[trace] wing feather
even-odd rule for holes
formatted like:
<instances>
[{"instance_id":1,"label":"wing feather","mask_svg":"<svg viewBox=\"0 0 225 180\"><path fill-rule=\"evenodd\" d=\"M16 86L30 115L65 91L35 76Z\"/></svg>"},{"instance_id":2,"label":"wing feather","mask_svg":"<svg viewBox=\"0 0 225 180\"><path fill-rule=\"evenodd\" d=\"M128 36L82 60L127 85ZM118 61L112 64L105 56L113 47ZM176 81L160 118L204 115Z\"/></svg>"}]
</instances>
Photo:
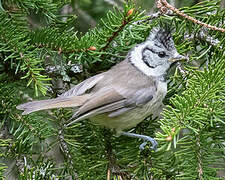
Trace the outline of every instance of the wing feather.
<instances>
[{"instance_id":1,"label":"wing feather","mask_svg":"<svg viewBox=\"0 0 225 180\"><path fill-rule=\"evenodd\" d=\"M114 89L113 88L109 89L105 89L104 88L105 92L100 91L97 93L92 95L94 96L89 98L91 99L88 101L81 107L78 110L73 116L71 119L76 118L75 120L68 124L69 125L84 119L92 117L101 114L106 113L110 113L108 116L112 118L120 115L124 113L128 112L138 106L139 107L146 104L147 103L153 98L155 91L152 91L152 89L142 89L138 91L134 92L134 93L132 97L124 97Z\"/></svg>"},{"instance_id":2,"label":"wing feather","mask_svg":"<svg viewBox=\"0 0 225 180\"><path fill-rule=\"evenodd\" d=\"M68 126L84 119L86 119L90 117L92 117L96 115L105 113L109 112L113 112L114 110L123 108L124 106L125 100L120 100L122 101L118 101L101 107L94 109L89 112L86 112L85 114L78 116L78 115L76 112L71 119L76 118L76 119L68 124L66 125Z\"/></svg>"},{"instance_id":3,"label":"wing feather","mask_svg":"<svg viewBox=\"0 0 225 180\"><path fill-rule=\"evenodd\" d=\"M76 85L72 88L66 92L60 95L59 97L72 96L77 96L82 95L84 94L92 88L104 77L104 73L103 73L96 75L85 80L77 85Z\"/></svg>"},{"instance_id":4,"label":"wing feather","mask_svg":"<svg viewBox=\"0 0 225 180\"><path fill-rule=\"evenodd\" d=\"M75 114L77 117L86 113L87 112L91 112L92 110L99 109L97 114L104 113L98 108L106 106L107 107L107 104L110 108L111 106L109 105L116 102L120 102L125 99L125 97L120 94L112 88L102 88L102 89L93 94L85 104L81 107L79 109ZM113 110L120 108L121 108L121 104L122 103L119 103L120 106L118 107L115 106L116 104L113 106L114 108ZM106 108L102 108L105 109L107 109ZM108 112L110 111L109 109Z\"/></svg>"}]
</instances>

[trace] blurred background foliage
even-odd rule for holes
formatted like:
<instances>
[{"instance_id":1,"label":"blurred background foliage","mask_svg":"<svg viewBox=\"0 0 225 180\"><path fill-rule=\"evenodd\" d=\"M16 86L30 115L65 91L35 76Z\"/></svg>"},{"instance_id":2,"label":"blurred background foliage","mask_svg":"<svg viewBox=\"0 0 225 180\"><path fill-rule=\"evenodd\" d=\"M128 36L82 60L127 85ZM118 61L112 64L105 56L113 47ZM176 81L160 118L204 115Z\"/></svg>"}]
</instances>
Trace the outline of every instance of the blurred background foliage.
<instances>
[{"instance_id":1,"label":"blurred background foliage","mask_svg":"<svg viewBox=\"0 0 225 180\"><path fill-rule=\"evenodd\" d=\"M225 87L224 81L225 67L225 37L223 33L204 28L177 15L165 15L149 21L148 16L158 11L155 6L155 1L143 0L129 1L121 0L0 0L0 129L0 179L108 179L157 179L161 180L174 179L224 179L224 157L225 133L224 113ZM124 59L128 51L136 44L144 41L152 28L165 21L169 22L174 28L173 36L177 49L181 54L189 56L190 61L172 68L168 82L168 93L164 101L165 107L160 119L149 117L135 128L133 132L149 135L156 138L160 145L156 152L151 151L148 146L144 151L139 151L140 140L123 137L115 137L111 131L84 121L67 128L63 126L71 117L73 110L65 109L38 112L27 116L22 116L20 111L15 109L18 104L36 99L43 99L56 97L74 85L93 75L106 70L116 63ZM170 0L168 2L190 16L209 24L224 28L225 16L225 0ZM129 15L130 9L135 10Z\"/></svg>"}]
</instances>

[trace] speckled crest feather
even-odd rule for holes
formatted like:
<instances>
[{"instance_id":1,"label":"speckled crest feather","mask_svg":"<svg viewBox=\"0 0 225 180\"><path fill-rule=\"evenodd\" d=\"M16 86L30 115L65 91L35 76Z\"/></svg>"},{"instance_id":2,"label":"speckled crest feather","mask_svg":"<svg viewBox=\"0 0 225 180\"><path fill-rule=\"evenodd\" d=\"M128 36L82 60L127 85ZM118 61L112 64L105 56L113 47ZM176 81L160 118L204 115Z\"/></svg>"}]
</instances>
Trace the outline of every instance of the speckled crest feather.
<instances>
[{"instance_id":1,"label":"speckled crest feather","mask_svg":"<svg viewBox=\"0 0 225 180\"><path fill-rule=\"evenodd\" d=\"M158 42L162 44L166 49L170 51L171 50L175 49L174 43L172 38L171 33L169 30L161 29L160 29L156 35L155 38Z\"/></svg>"},{"instance_id":2,"label":"speckled crest feather","mask_svg":"<svg viewBox=\"0 0 225 180\"><path fill-rule=\"evenodd\" d=\"M166 26L162 28L160 27L154 27L151 31L150 35L147 39L151 40L155 42L155 45L159 47L163 45L168 51L174 50L175 49L174 42L172 38L171 31L172 33L172 28L171 30L170 26L166 25L167 26L163 25Z\"/></svg>"}]
</instances>

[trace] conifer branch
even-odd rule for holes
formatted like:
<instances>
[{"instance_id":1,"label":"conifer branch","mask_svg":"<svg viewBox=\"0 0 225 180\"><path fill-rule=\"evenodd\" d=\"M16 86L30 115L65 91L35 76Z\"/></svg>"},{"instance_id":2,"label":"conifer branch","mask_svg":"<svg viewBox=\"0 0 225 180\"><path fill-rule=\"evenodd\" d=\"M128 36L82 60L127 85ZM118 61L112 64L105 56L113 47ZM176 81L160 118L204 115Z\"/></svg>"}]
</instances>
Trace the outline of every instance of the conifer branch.
<instances>
[{"instance_id":1,"label":"conifer branch","mask_svg":"<svg viewBox=\"0 0 225 180\"><path fill-rule=\"evenodd\" d=\"M167 8L179 15L191 21L196 24L198 24L207 28L209 28L213 30L218 31L225 32L225 29L210 25L210 24L205 23L185 14L176 8L171 5L165 0L156 0L156 5L158 9L160 9L162 13L165 13L167 10Z\"/></svg>"},{"instance_id":2,"label":"conifer branch","mask_svg":"<svg viewBox=\"0 0 225 180\"><path fill-rule=\"evenodd\" d=\"M223 33L201 29L178 14L180 18L162 17L172 21L176 31L174 40L180 53L189 52L193 58L201 56L196 62L197 66L201 63L207 61L207 66L202 66L200 70L189 66L189 62L185 64L186 68L182 69L181 63L177 67L184 79L175 77L169 84L167 96L164 101L168 108L164 108L162 119L156 121L149 126L142 126L143 132L152 134L160 125L160 132L156 134L160 145L157 152L147 153L142 157L138 148L139 142L120 138L106 138L102 129L87 122L81 123L72 128L64 129L62 117L57 117L58 129L55 129L53 123L46 122L45 112L35 113L23 117L15 110L15 106L27 100L18 96L20 90L24 92L24 96L30 92L25 81L20 81L7 76L8 71L12 72L12 77L17 70L27 75L25 78L31 79L30 74L34 75L38 82L48 79L39 74L43 71L48 74L48 69L53 69L50 73L53 77L64 76L57 71L58 67L64 67L67 75L70 62L90 67L101 59L103 54L112 61L115 57L121 60L125 57L117 54L125 54L130 47L144 39L152 26L158 23L163 18L157 18L164 15L177 16L177 13L161 2L161 6L165 8L165 12L159 12L146 16L133 10L134 5L127 3L125 10L126 14L116 10L109 12L102 18L106 20L97 27L78 38L75 31L66 23L56 22L63 17L58 16L60 3L46 3L46 0L39 0L38 4L32 1L10 0L12 2L20 2L18 6L22 13L17 10L0 14L0 56L2 60L0 64L0 88L0 116L6 124L10 134L5 141L4 131L1 135L0 144L5 159L15 157L14 164L20 173L16 179L43 174L45 179L69 178L94 179L117 179L121 180L130 179L200 179L219 179L218 168L223 170L224 158L224 92L224 59L223 44L224 40ZM200 17L206 22L217 24L223 19L225 11L218 8L216 1L204 1L199 5L184 9L185 13L193 17ZM30 33L28 22L24 21L31 11L41 13L48 21L45 27ZM55 159L59 154L54 154L54 143L60 146L60 155L65 155L63 159ZM37 147L47 147L49 151L36 154ZM76 84L84 77L77 77L70 81ZM188 36L186 32L196 27L196 32ZM50 145L47 138L58 135ZM210 12L216 12L217 16L204 17ZM63 118L68 119L71 113L63 113ZM144 22L154 20L152 25ZM53 166L60 160L60 166ZM179 85L187 83L184 88ZM9 1L1 1L5 9L4 3ZM37 154L41 158L36 161ZM124 20L129 22L124 26ZM16 88L15 93L10 89ZM142 123L149 124L149 120ZM41 59L46 56L45 62ZM38 68L47 66L47 69ZM99 67L106 71L104 66ZM188 41L183 41L184 36ZM5 73L8 78L3 78ZM177 86L182 87L174 90ZM75 74L70 74L73 78ZM0 179L2 174L0 169Z\"/></svg>"},{"instance_id":3,"label":"conifer branch","mask_svg":"<svg viewBox=\"0 0 225 180\"><path fill-rule=\"evenodd\" d=\"M203 179L203 172L202 163L202 159L203 159L201 151L202 151L201 148L200 142L200 138L199 135L196 135L196 140L197 150L197 154L198 168L198 179L201 180Z\"/></svg>"},{"instance_id":4,"label":"conifer branch","mask_svg":"<svg viewBox=\"0 0 225 180\"><path fill-rule=\"evenodd\" d=\"M207 31L204 29L201 30L197 33L195 35L193 34L186 34L184 37L185 40L189 40L191 41L196 39L197 37L197 39L206 41L208 43L213 46L216 46L221 49L222 49L224 48L220 45L221 46L218 46L221 42L217 39L216 39L209 35Z\"/></svg>"},{"instance_id":5,"label":"conifer branch","mask_svg":"<svg viewBox=\"0 0 225 180\"><path fill-rule=\"evenodd\" d=\"M119 34L124 28L125 26L131 22L132 18L132 16L131 16L133 13L134 9L130 9L127 13L125 17L124 15L124 19L122 21L121 25L118 29L117 31L113 32L112 36L107 39L107 42L105 46L100 49L100 51L104 51L108 48L111 43Z\"/></svg>"},{"instance_id":6,"label":"conifer branch","mask_svg":"<svg viewBox=\"0 0 225 180\"><path fill-rule=\"evenodd\" d=\"M69 151L69 149L64 137L63 128L63 123L60 123L58 133L58 138L60 143L60 147L62 151L67 158L67 161L70 163L68 163L71 168L73 171L71 176L74 178L76 179L74 180L79 180L78 174L77 173L75 169L74 168L74 164L72 160L72 157Z\"/></svg>"}]
</instances>

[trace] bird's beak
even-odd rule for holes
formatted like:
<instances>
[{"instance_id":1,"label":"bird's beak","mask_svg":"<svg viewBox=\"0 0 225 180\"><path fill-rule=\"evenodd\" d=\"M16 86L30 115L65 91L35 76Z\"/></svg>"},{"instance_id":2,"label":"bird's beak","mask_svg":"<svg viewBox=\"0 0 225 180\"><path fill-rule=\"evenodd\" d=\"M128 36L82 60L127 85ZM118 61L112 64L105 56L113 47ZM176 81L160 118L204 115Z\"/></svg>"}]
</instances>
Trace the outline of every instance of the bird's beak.
<instances>
[{"instance_id":1,"label":"bird's beak","mask_svg":"<svg viewBox=\"0 0 225 180\"><path fill-rule=\"evenodd\" d=\"M177 53L173 56L175 57L170 58L169 61L169 62L173 62L171 63L183 60L188 60L188 57L183 56Z\"/></svg>"}]
</instances>

